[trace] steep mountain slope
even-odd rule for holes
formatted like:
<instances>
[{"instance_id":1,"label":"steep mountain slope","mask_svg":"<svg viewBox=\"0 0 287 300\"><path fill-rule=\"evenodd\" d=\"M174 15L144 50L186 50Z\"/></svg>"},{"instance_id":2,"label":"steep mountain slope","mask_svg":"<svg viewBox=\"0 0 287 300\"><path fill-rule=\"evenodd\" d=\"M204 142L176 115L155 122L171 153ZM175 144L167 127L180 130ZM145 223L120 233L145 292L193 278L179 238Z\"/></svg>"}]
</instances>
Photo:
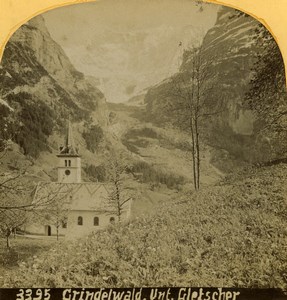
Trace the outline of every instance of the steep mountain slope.
<instances>
[{"instance_id":1,"label":"steep mountain slope","mask_svg":"<svg viewBox=\"0 0 287 300\"><path fill-rule=\"evenodd\" d=\"M149 28L138 30L130 28L126 30L120 27L116 32L112 31L106 31L96 40L91 43L89 55L85 58L94 66L94 72L99 73L100 82L98 86L104 93L109 102L123 102L140 93L144 89L154 84L159 82L165 77L177 71L179 62L181 59L181 52L178 46L178 40L188 45L188 40L196 40L196 33L191 34L189 28L183 28L179 31L171 26L162 25L155 28ZM109 41L109 44L101 44L100 40ZM71 57L75 57L74 53Z\"/></svg>"},{"instance_id":2,"label":"steep mountain slope","mask_svg":"<svg viewBox=\"0 0 287 300\"><path fill-rule=\"evenodd\" d=\"M131 106L131 103L119 104L113 104L109 103L109 108L113 113L113 119L108 129L110 135L114 137L113 145L117 150L117 152L125 152L133 171L132 174L138 182L146 184L153 190L157 190L159 188L162 192L166 188L178 190L189 188L189 185L192 181L192 167L191 156L189 151L190 145L190 139L189 135L176 129L170 127L162 128L153 124L145 120L145 107L137 104ZM203 186L207 186L216 182L224 175L210 164L211 155L211 151L210 147L206 146L202 150L202 156L201 167L202 171L201 178L201 182Z\"/></svg>"},{"instance_id":3,"label":"steep mountain slope","mask_svg":"<svg viewBox=\"0 0 287 300\"><path fill-rule=\"evenodd\" d=\"M182 54L178 45L180 41L186 46L202 37L203 33L215 23L217 5L206 5L206 9L202 13L192 0L178 3L173 1L137 2L128 0L123 3L119 2L87 3L80 6L71 6L50 11L44 14L45 19L52 36L58 41L77 68L86 74L90 74L98 78L98 87L103 91L108 102L123 102L136 95L143 89L161 81L166 77L178 70L179 63ZM58 31L58 24L62 26ZM80 51L83 55L79 56Z\"/></svg>"},{"instance_id":4,"label":"steep mountain slope","mask_svg":"<svg viewBox=\"0 0 287 300\"><path fill-rule=\"evenodd\" d=\"M47 139L54 130L62 130L69 115L73 121L87 120L87 125L92 122L98 122L102 127L107 125L107 113L105 99L101 91L95 87L94 78L87 78L81 73L76 70L62 49L51 37L45 26L44 19L39 15L17 30L6 46L0 69L0 96L3 100L4 105L0 105L3 121L7 126L5 133L2 129L0 137L11 137L24 149L24 153L35 157L39 155L41 150L47 149ZM11 106L14 110L9 109L7 105Z\"/></svg>"},{"instance_id":5,"label":"steep mountain slope","mask_svg":"<svg viewBox=\"0 0 287 300\"><path fill-rule=\"evenodd\" d=\"M225 113L223 122L230 126L235 133L244 134L251 134L253 128L252 117L247 111L242 108L242 99L248 87L252 72L251 72L255 59L256 46L254 36L254 31L258 23L256 20L246 15L238 15L238 12L233 9L228 8L224 8L218 12L217 21L214 27L208 31L203 41L203 48L205 52L205 57L209 57L208 63L212 63L212 71L216 76L216 85L212 91L212 97L217 97L214 100L219 102L221 98L225 99L224 104L228 111ZM189 60L187 56L181 68L184 70L189 67Z\"/></svg>"},{"instance_id":6,"label":"steep mountain slope","mask_svg":"<svg viewBox=\"0 0 287 300\"><path fill-rule=\"evenodd\" d=\"M222 103L218 113L214 116L212 121L203 119L202 124L203 129L202 134L208 143L218 148L222 148L227 150L233 155L245 160L252 160L250 149L252 146L254 119L251 112L243 107L243 99L245 94L248 89L249 82L252 75L252 68L255 61L256 54L261 50L256 47L254 36L256 27L259 23L254 19L246 15L241 14L233 9L224 7L219 10L217 20L215 26L208 31L203 41L202 45L203 57L207 64L212 78L211 87L206 100L207 107L211 107L216 103ZM172 88L172 79L167 79L163 82L155 86L149 90L145 98L145 102L147 105L147 112L151 118L163 123L171 120L166 117L164 106L165 107L167 97L166 91ZM192 67L192 51L185 51L182 64L180 70L181 74L187 74ZM177 101L176 96L172 101Z\"/></svg>"}]
</instances>

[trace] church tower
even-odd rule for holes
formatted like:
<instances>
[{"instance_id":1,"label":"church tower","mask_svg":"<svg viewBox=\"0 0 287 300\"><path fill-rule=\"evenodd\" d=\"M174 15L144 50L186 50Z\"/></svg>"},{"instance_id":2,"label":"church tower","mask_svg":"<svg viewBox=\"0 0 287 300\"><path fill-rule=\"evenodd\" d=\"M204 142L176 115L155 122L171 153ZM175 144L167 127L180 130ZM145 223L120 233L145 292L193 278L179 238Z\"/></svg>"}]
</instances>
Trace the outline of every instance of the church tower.
<instances>
[{"instance_id":1,"label":"church tower","mask_svg":"<svg viewBox=\"0 0 287 300\"><path fill-rule=\"evenodd\" d=\"M57 157L59 158L58 175L58 182L65 183L81 183L81 158L75 145L72 132L72 126L69 120L67 133L64 146L60 147L60 151Z\"/></svg>"}]
</instances>

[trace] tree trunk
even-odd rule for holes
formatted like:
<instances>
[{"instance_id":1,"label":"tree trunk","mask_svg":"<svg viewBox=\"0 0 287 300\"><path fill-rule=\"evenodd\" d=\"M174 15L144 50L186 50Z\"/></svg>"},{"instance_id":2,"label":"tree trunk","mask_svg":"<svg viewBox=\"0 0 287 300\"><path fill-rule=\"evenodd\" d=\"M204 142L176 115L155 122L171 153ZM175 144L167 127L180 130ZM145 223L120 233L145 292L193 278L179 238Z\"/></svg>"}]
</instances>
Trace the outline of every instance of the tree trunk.
<instances>
[{"instance_id":1,"label":"tree trunk","mask_svg":"<svg viewBox=\"0 0 287 300\"><path fill-rule=\"evenodd\" d=\"M195 119L195 126L194 124L195 129L196 149L196 155L197 181L197 190L199 190L200 186L200 156L199 137L199 131L198 124L199 118L200 102L201 98L200 93L201 88L200 77L202 73L201 69L202 65L201 58L201 50L199 47L199 51L197 56L196 77L196 103L194 119Z\"/></svg>"},{"instance_id":2,"label":"tree trunk","mask_svg":"<svg viewBox=\"0 0 287 300\"><path fill-rule=\"evenodd\" d=\"M195 123L195 129L196 145L196 161L197 177L197 190L199 190L200 186L200 156L199 139L198 126L198 122L196 118Z\"/></svg>"},{"instance_id":3,"label":"tree trunk","mask_svg":"<svg viewBox=\"0 0 287 300\"><path fill-rule=\"evenodd\" d=\"M116 190L116 197L117 213L119 223L121 220L121 210L120 197L121 199L120 192L121 194L120 189L120 181L119 176L117 173L116 176L115 184Z\"/></svg>"},{"instance_id":4,"label":"tree trunk","mask_svg":"<svg viewBox=\"0 0 287 300\"><path fill-rule=\"evenodd\" d=\"M120 223L121 219L121 208L120 199L121 198L117 197L117 210L118 220Z\"/></svg>"},{"instance_id":5,"label":"tree trunk","mask_svg":"<svg viewBox=\"0 0 287 300\"><path fill-rule=\"evenodd\" d=\"M197 188L197 184L196 167L196 158L195 153L196 149L195 145L194 128L193 129L194 125L193 127L192 117L191 116L190 123L190 128L192 139L192 157L193 171L193 175L194 185L195 191Z\"/></svg>"},{"instance_id":6,"label":"tree trunk","mask_svg":"<svg viewBox=\"0 0 287 300\"><path fill-rule=\"evenodd\" d=\"M7 230L6 235L6 245L7 249L10 249L11 245L10 244L10 240L11 230Z\"/></svg>"},{"instance_id":7,"label":"tree trunk","mask_svg":"<svg viewBox=\"0 0 287 300\"><path fill-rule=\"evenodd\" d=\"M59 227L57 224L56 228L56 232L57 242L59 239Z\"/></svg>"},{"instance_id":8,"label":"tree trunk","mask_svg":"<svg viewBox=\"0 0 287 300\"><path fill-rule=\"evenodd\" d=\"M119 207L118 210L118 222L121 222L121 212Z\"/></svg>"}]
</instances>

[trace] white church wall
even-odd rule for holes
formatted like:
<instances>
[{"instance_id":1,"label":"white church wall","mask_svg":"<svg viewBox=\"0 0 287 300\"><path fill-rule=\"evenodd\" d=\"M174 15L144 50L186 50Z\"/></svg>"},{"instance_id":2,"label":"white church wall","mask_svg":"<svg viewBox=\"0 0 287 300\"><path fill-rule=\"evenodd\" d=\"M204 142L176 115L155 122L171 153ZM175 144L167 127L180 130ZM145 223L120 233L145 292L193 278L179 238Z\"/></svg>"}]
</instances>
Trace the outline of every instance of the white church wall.
<instances>
[{"instance_id":1,"label":"white church wall","mask_svg":"<svg viewBox=\"0 0 287 300\"><path fill-rule=\"evenodd\" d=\"M58 176L58 182L67 183L80 183L81 181L81 158L79 157L59 157Z\"/></svg>"},{"instance_id":2,"label":"white church wall","mask_svg":"<svg viewBox=\"0 0 287 300\"><path fill-rule=\"evenodd\" d=\"M39 224L41 223L33 223L35 224L30 224L26 225L23 229L27 235L28 234L43 236L56 236L57 234L57 229L55 225L47 223L43 224L45 223ZM60 226L58 229L58 235L61 236L65 236L67 231L67 229ZM50 230L49 228L50 226Z\"/></svg>"},{"instance_id":3,"label":"white church wall","mask_svg":"<svg viewBox=\"0 0 287 300\"><path fill-rule=\"evenodd\" d=\"M114 218L114 220L117 220L116 216L108 214L103 214L91 211L83 211L79 210L77 211L70 211L68 218L67 231L66 238L69 239L75 238L87 235L92 232L107 227L110 223L111 225L111 218ZM98 225L94 225L94 218L97 217L99 222ZM79 217L83 218L82 219L82 225L79 224Z\"/></svg>"}]
</instances>

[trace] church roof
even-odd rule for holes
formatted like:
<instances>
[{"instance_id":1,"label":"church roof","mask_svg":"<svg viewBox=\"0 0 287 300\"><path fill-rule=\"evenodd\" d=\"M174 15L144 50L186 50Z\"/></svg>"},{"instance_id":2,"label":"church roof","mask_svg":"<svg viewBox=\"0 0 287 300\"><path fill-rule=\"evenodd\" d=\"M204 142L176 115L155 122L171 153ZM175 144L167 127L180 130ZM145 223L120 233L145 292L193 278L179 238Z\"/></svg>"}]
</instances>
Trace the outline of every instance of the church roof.
<instances>
[{"instance_id":1,"label":"church roof","mask_svg":"<svg viewBox=\"0 0 287 300\"><path fill-rule=\"evenodd\" d=\"M39 209L52 209L58 207L63 207L72 211L105 211L110 210L109 205L109 195L111 191L111 186L107 183L98 183L92 182L72 183L46 182L40 182L37 187L33 200L33 204ZM124 206L127 208L127 205Z\"/></svg>"},{"instance_id":2,"label":"church roof","mask_svg":"<svg viewBox=\"0 0 287 300\"><path fill-rule=\"evenodd\" d=\"M65 143L64 146L60 147L60 152L58 156L66 156L79 157L78 149L76 148L73 136L72 128L70 120L68 123L68 128L65 139Z\"/></svg>"}]
</instances>

